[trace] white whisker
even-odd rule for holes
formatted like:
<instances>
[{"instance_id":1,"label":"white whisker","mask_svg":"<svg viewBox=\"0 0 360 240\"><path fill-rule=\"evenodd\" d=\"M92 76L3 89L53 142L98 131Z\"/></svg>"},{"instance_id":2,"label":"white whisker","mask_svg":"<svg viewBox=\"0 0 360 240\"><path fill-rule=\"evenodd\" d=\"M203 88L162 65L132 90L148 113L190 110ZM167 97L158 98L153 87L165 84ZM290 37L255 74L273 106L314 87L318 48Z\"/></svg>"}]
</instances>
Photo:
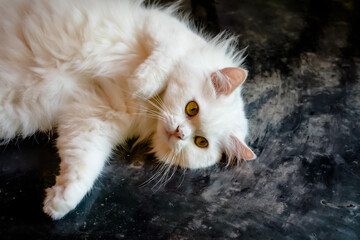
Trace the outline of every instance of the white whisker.
<instances>
[{"instance_id":1,"label":"white whisker","mask_svg":"<svg viewBox=\"0 0 360 240\"><path fill-rule=\"evenodd\" d=\"M150 104L161 112L165 112L164 111L161 107L150 100L146 99L147 102L150 103Z\"/></svg>"},{"instance_id":2,"label":"white whisker","mask_svg":"<svg viewBox=\"0 0 360 240\"><path fill-rule=\"evenodd\" d=\"M171 113L170 109L168 108L164 102L159 96L155 96L154 99L161 107L162 109L169 113Z\"/></svg>"},{"instance_id":3,"label":"white whisker","mask_svg":"<svg viewBox=\"0 0 360 240\"><path fill-rule=\"evenodd\" d=\"M173 152L171 152L171 156L166 159L166 168L163 169L162 174L162 175L155 185L151 188L154 189L157 187L157 188L156 192L158 190L167 184L170 180L176 171L177 166L175 165L174 164L174 163L176 156ZM173 169L173 170L170 176L169 175L172 167Z\"/></svg>"},{"instance_id":4,"label":"white whisker","mask_svg":"<svg viewBox=\"0 0 360 240\"><path fill-rule=\"evenodd\" d=\"M167 163L163 166L166 166L162 172L161 171L162 175L161 174L160 178L152 188L153 189L157 188L155 187L158 186L157 190L159 190L162 186L162 182L163 184L164 178L165 180L168 174L170 169L171 169L172 165L168 163Z\"/></svg>"},{"instance_id":5,"label":"white whisker","mask_svg":"<svg viewBox=\"0 0 360 240\"><path fill-rule=\"evenodd\" d=\"M164 186L171 180L175 173L177 169L177 165L174 165L174 162L172 161L174 161L176 156L174 156L173 160L172 159L171 165L173 169L171 174L170 177L169 177L165 180L163 184Z\"/></svg>"},{"instance_id":6,"label":"white whisker","mask_svg":"<svg viewBox=\"0 0 360 240\"><path fill-rule=\"evenodd\" d=\"M146 186L146 185L160 177L163 173L166 167L166 162L170 154L171 153L168 153L161 159L165 161L158 161L158 163L154 170L155 173L147 180L142 184L140 185L142 186Z\"/></svg>"}]
</instances>

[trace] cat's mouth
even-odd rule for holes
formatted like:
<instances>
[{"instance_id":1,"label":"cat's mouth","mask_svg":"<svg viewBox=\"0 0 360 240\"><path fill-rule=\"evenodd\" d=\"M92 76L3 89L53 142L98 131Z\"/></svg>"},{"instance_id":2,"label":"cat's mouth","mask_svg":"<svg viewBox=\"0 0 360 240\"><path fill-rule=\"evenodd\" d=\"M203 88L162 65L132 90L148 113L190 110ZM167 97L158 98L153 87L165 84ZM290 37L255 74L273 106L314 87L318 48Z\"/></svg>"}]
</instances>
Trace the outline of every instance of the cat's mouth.
<instances>
[{"instance_id":1,"label":"cat's mouth","mask_svg":"<svg viewBox=\"0 0 360 240\"><path fill-rule=\"evenodd\" d=\"M164 127L165 134L167 138L168 141L172 140L170 139L175 139L176 141L179 140L183 140L185 137L183 133L178 130L178 127L176 130L172 131L170 131L165 128Z\"/></svg>"},{"instance_id":2,"label":"cat's mouth","mask_svg":"<svg viewBox=\"0 0 360 240\"><path fill-rule=\"evenodd\" d=\"M167 142L171 145L176 144L180 138L173 132L175 131L170 131L165 128L164 129L165 135Z\"/></svg>"},{"instance_id":3,"label":"cat's mouth","mask_svg":"<svg viewBox=\"0 0 360 240\"><path fill-rule=\"evenodd\" d=\"M174 133L174 131L169 131L164 125L163 127L163 138L167 144L169 148L175 151L176 152L180 151L182 148L182 141L177 141L179 140L177 136Z\"/></svg>"},{"instance_id":4,"label":"cat's mouth","mask_svg":"<svg viewBox=\"0 0 360 240\"><path fill-rule=\"evenodd\" d=\"M173 136L173 134L169 131L165 129L164 132L165 130L165 134L166 136L168 141L170 141L170 140Z\"/></svg>"},{"instance_id":5,"label":"cat's mouth","mask_svg":"<svg viewBox=\"0 0 360 240\"><path fill-rule=\"evenodd\" d=\"M173 136L171 131L167 129L167 127L163 125L162 127L161 125L161 129L159 133L162 133L160 134L163 140L170 146L173 145L169 142L172 142L172 138Z\"/></svg>"}]
</instances>

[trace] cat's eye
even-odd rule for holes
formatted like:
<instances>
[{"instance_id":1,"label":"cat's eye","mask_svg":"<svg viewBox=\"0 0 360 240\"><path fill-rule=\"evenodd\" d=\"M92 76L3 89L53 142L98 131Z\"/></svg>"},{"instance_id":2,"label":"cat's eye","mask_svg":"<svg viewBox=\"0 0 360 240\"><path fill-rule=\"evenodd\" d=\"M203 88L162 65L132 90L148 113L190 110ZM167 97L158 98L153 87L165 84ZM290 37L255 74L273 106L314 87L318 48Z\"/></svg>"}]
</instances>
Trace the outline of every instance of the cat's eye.
<instances>
[{"instance_id":1,"label":"cat's eye","mask_svg":"<svg viewBox=\"0 0 360 240\"><path fill-rule=\"evenodd\" d=\"M194 140L196 146L201 147L199 148L204 148L208 147L209 144L206 138L200 136L196 136Z\"/></svg>"},{"instance_id":2,"label":"cat's eye","mask_svg":"<svg viewBox=\"0 0 360 240\"><path fill-rule=\"evenodd\" d=\"M198 105L195 101L191 101L186 105L185 109L185 113L190 117L193 117L197 115L199 111L199 107Z\"/></svg>"}]
</instances>

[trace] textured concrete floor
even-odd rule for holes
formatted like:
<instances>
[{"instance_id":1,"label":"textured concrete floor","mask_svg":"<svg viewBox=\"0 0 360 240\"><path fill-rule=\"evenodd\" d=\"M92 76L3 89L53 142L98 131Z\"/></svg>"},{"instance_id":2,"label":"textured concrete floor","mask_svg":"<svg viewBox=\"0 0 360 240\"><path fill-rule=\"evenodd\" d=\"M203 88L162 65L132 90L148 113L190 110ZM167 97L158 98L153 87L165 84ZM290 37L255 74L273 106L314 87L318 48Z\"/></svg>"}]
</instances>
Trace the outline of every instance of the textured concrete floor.
<instances>
[{"instance_id":1,"label":"textured concrete floor","mask_svg":"<svg viewBox=\"0 0 360 240\"><path fill-rule=\"evenodd\" d=\"M41 212L44 189L53 184L59 161L52 139L42 135L0 147L0 239L228 239L360 239L360 39L359 2L354 0L315 1L309 0L294 1L276 0L271 1L251 0L223 0L219 1L185 1L185 10L191 11L198 24L205 24L207 30L214 33L226 29L239 34L239 47L248 46L247 66L251 72L243 92L251 128L249 142L258 156L257 160L237 166L225 167L223 163L208 169L197 171L187 171L177 170L167 186L160 187L154 182L141 186L155 172L156 164L151 157L142 155L146 146L140 146L131 153L121 148L113 157L94 189L76 209L62 220L54 222Z\"/></svg>"}]
</instances>

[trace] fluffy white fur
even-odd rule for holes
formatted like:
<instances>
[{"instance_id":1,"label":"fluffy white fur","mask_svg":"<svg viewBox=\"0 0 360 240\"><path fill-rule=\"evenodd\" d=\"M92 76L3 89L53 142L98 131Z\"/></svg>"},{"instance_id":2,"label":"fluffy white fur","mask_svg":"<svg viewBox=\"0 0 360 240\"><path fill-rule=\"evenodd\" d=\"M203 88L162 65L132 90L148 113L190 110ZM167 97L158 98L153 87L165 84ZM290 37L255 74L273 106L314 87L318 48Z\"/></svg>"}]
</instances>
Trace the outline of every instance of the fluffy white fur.
<instances>
[{"instance_id":1,"label":"fluffy white fur","mask_svg":"<svg viewBox=\"0 0 360 240\"><path fill-rule=\"evenodd\" d=\"M56 185L48 189L43 210L54 219L61 218L75 207L92 187L112 149L130 137L151 138L153 151L158 159L168 165L178 165L191 168L201 168L215 164L225 151L230 158L246 156L242 152L252 153L243 142L248 131L239 87L229 94L221 94L218 87L232 85L230 77L223 74L218 70L228 67L242 67L242 54L234 49L232 37L219 36L214 39L208 39L193 31L186 20L174 17L173 8L143 7L142 1L88 0L0 0L0 137L5 142L17 136L27 137L38 131L47 131L56 127L59 136L57 142L61 162L60 173L56 180ZM199 104L200 112L195 118L189 118L184 111L186 104L193 100ZM193 143L196 135L205 136L210 144L207 148L199 148ZM166 133L175 131L179 126L184 138L179 139ZM220 76L216 85L210 75L214 72Z\"/></svg>"}]
</instances>

